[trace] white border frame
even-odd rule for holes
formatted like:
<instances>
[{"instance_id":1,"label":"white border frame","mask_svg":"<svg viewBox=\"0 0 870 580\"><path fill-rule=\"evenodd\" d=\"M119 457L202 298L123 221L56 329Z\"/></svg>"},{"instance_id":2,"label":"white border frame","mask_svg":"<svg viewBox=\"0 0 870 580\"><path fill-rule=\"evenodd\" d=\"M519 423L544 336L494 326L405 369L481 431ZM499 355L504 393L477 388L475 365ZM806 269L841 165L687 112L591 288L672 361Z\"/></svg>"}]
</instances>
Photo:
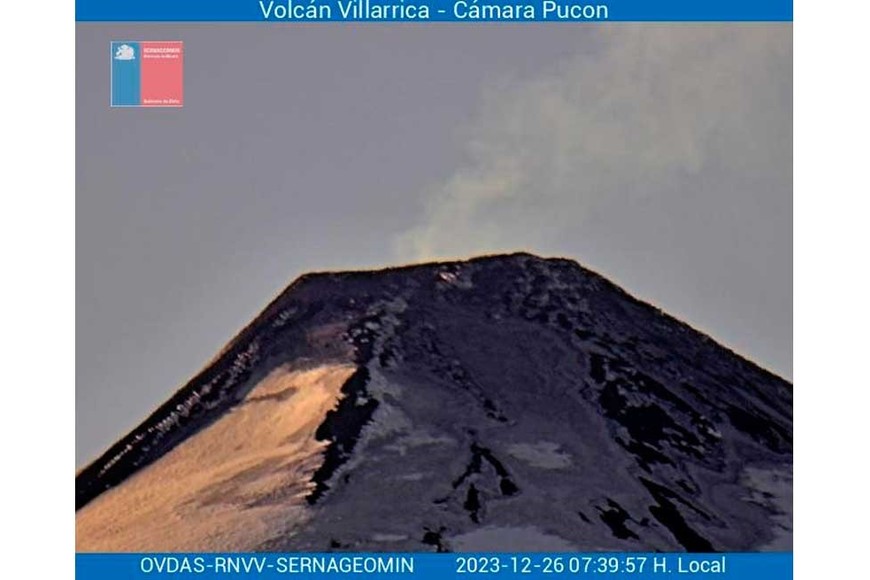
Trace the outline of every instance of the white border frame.
<instances>
[{"instance_id":1,"label":"white border frame","mask_svg":"<svg viewBox=\"0 0 870 580\"><path fill-rule=\"evenodd\" d=\"M868 112L867 47L868 5L798 0L795 7L795 449L795 578L802 580L857 578L867 574L865 528L868 512L866 452L868 417L868 381L864 363L868 358L868 260L870 207L867 200ZM7 275L0 289L4 331L0 337L4 359L4 419L0 424L4 462L12 476L4 479L4 528L9 531L2 571L4 578L72 578L74 542L73 489L70 475L74 471L75 225L74 121L75 117L74 4L56 3L34 12L32 3L3 4L0 41L7 77L17 80L0 98L6 116L6 142L14 145L12 162L4 163L0 240ZM56 49L48 76L29 53L41 45L33 39L50 39Z\"/></svg>"}]
</instances>

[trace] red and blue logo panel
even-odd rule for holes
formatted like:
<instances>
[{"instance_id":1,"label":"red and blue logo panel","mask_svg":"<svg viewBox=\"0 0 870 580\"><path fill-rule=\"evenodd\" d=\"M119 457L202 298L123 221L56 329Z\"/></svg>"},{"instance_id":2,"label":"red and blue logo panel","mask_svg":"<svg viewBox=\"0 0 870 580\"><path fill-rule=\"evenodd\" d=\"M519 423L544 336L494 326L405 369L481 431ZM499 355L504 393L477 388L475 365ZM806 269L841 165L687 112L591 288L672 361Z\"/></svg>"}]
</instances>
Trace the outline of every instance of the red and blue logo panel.
<instances>
[{"instance_id":1,"label":"red and blue logo panel","mask_svg":"<svg viewBox=\"0 0 870 580\"><path fill-rule=\"evenodd\" d=\"M179 41L113 41L111 45L111 107L183 107L183 43Z\"/></svg>"}]
</instances>

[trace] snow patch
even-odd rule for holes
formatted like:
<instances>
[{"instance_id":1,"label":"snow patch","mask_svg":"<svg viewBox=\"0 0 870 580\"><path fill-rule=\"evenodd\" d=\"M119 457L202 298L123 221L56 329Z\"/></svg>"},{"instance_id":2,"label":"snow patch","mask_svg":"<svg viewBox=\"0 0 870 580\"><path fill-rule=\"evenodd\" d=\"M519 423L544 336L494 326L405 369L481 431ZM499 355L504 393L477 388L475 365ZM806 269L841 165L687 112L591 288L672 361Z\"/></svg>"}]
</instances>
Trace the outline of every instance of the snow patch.
<instances>
[{"instance_id":1,"label":"snow patch","mask_svg":"<svg viewBox=\"0 0 870 580\"><path fill-rule=\"evenodd\" d=\"M560 451L560 444L545 441L541 441L533 444L527 443L522 443L510 445L507 449L508 453L514 457L523 461L534 467L545 469L560 469L568 467L572 464L570 455L564 452Z\"/></svg>"},{"instance_id":2,"label":"snow patch","mask_svg":"<svg viewBox=\"0 0 870 580\"><path fill-rule=\"evenodd\" d=\"M546 533L534 527L502 527L490 526L451 538L450 545L453 550L460 552L488 552L492 551L509 552L575 552L580 551L578 547L562 537Z\"/></svg>"}]
</instances>

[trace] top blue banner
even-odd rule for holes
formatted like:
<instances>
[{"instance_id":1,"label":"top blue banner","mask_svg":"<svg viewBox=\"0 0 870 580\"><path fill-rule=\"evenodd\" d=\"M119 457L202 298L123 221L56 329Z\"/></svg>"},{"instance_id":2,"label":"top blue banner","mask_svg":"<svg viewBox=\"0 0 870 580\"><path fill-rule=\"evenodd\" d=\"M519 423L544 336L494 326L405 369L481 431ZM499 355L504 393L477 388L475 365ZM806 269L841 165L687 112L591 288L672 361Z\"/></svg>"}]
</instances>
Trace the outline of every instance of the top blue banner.
<instances>
[{"instance_id":1,"label":"top blue banner","mask_svg":"<svg viewBox=\"0 0 870 580\"><path fill-rule=\"evenodd\" d=\"M82 22L205 22L253 21L264 22L598 22L705 21L791 21L793 17L793 0L76 0L76 20Z\"/></svg>"}]
</instances>

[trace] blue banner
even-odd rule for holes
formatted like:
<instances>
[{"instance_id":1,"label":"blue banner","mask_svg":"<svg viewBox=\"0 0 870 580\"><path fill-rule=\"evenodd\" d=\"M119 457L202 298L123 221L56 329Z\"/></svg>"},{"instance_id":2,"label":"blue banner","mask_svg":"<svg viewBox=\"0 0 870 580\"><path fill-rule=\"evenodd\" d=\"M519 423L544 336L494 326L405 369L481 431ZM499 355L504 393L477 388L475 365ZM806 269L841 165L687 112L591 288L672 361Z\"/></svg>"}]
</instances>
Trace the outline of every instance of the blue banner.
<instances>
[{"instance_id":1,"label":"blue banner","mask_svg":"<svg viewBox=\"0 0 870 580\"><path fill-rule=\"evenodd\" d=\"M651 21L792 21L793 0L456 0L122 0L76 0L76 21L229 21L308 22L551 22Z\"/></svg>"},{"instance_id":2,"label":"blue banner","mask_svg":"<svg viewBox=\"0 0 870 580\"><path fill-rule=\"evenodd\" d=\"M791 553L735 553L713 554L641 553L487 553L465 554L399 553L248 553L244 554L171 553L167 554L76 554L76 580L134 580L160 577L209 579L256 578L264 580L293 577L303 577L310 580L347 578L436 580L465 579L476 577L507 579L546 579L571 578L632 579L636 580L678 578L685 580L714 577L720 580L785 580L793 577L793 557Z\"/></svg>"}]
</instances>

